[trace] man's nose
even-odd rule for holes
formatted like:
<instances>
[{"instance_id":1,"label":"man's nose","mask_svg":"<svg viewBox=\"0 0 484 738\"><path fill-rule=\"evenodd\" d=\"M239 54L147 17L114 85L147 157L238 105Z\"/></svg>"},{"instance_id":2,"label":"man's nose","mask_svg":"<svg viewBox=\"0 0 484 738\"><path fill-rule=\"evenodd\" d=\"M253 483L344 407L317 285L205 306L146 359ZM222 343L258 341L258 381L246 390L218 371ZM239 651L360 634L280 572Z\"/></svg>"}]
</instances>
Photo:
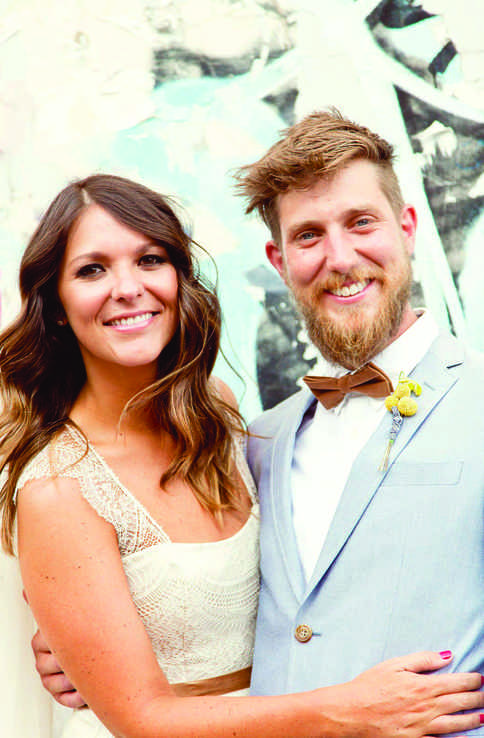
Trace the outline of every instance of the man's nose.
<instances>
[{"instance_id":1,"label":"man's nose","mask_svg":"<svg viewBox=\"0 0 484 738\"><path fill-rule=\"evenodd\" d=\"M358 256L355 250L350 235L339 229L327 233L325 237L325 264L328 271L347 273L357 266L358 260Z\"/></svg>"},{"instance_id":2,"label":"man's nose","mask_svg":"<svg viewBox=\"0 0 484 738\"><path fill-rule=\"evenodd\" d=\"M127 269L122 269L113 275L112 298L116 300L131 300L142 295L144 288L142 283L135 269L125 268Z\"/></svg>"}]
</instances>

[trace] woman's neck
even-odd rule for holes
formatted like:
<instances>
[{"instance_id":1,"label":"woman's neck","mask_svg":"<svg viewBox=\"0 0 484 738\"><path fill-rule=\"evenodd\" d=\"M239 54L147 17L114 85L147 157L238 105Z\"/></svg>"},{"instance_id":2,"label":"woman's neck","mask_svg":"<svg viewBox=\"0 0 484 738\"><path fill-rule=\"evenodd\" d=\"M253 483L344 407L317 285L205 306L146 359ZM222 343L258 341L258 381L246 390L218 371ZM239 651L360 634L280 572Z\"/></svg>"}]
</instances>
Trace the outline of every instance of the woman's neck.
<instances>
[{"instance_id":1,"label":"woman's neck","mask_svg":"<svg viewBox=\"0 0 484 738\"><path fill-rule=\"evenodd\" d=\"M148 411L131 411L123 413L129 401L154 381L154 376L141 376L142 372L134 372L126 371L115 371L107 375L88 376L86 382L72 408L71 417L89 436L108 434L114 438L124 435L128 432L148 432L151 425Z\"/></svg>"}]
</instances>

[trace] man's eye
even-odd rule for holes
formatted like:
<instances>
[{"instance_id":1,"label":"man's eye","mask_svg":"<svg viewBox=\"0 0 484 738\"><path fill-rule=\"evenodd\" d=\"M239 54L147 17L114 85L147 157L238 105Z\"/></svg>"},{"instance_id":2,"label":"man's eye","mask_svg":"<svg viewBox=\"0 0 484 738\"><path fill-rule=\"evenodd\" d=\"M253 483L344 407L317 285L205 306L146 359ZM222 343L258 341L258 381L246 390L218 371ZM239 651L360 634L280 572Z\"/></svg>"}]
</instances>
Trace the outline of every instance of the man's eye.
<instances>
[{"instance_id":1,"label":"man's eye","mask_svg":"<svg viewBox=\"0 0 484 738\"><path fill-rule=\"evenodd\" d=\"M76 277L85 278L96 276L104 271L104 269L102 265L95 263L91 264L87 264L80 267L76 273Z\"/></svg>"},{"instance_id":2,"label":"man's eye","mask_svg":"<svg viewBox=\"0 0 484 738\"><path fill-rule=\"evenodd\" d=\"M167 261L167 257L157 254L145 254L139 259L139 264L143 266L155 266L163 264Z\"/></svg>"},{"instance_id":3,"label":"man's eye","mask_svg":"<svg viewBox=\"0 0 484 738\"><path fill-rule=\"evenodd\" d=\"M370 225L371 221L370 218L362 217L364 218L359 218L355 223L356 226L359 227L364 227Z\"/></svg>"},{"instance_id":4,"label":"man's eye","mask_svg":"<svg viewBox=\"0 0 484 738\"><path fill-rule=\"evenodd\" d=\"M310 240L316 237L316 233L313 231L307 231L301 234L300 234L299 238L302 240Z\"/></svg>"}]
</instances>

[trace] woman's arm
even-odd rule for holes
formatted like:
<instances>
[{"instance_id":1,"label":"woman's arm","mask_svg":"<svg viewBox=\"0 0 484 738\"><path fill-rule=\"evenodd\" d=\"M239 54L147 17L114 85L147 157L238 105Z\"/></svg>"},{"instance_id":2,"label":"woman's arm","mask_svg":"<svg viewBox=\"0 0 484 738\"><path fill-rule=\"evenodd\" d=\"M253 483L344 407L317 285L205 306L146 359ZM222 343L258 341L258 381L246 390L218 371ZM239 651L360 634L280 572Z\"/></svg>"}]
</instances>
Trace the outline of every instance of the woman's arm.
<instances>
[{"instance_id":1,"label":"woman's arm","mask_svg":"<svg viewBox=\"0 0 484 738\"><path fill-rule=\"evenodd\" d=\"M402 738L420 738L426 735L468 729L479 726L479 714L444 717L445 713L480 707L484 704L482 693L476 691L481 683L480 675L447 674L428 676L413 674L412 670L430 670L444 665L445 661L433 653L393 660L372 669L347 684L284 697L213 697L179 698L174 695L154 656L149 639L130 596L113 529L81 497L77 483L66 479L28 483L19 494L18 509L19 552L22 574L28 598L41 629L55 656L92 709L114 735L125 738L216 738L230 736L241 738L307 738L311 736L329 738L388 738L397 734Z\"/></svg>"}]
</instances>

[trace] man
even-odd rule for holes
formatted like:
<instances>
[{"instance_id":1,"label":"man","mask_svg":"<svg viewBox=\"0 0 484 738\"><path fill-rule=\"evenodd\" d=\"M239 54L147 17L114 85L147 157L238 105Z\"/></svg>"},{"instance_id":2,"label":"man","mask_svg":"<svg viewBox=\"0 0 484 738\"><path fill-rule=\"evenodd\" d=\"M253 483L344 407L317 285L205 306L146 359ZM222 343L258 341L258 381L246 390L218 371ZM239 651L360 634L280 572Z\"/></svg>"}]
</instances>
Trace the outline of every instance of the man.
<instances>
[{"instance_id":1,"label":"man","mask_svg":"<svg viewBox=\"0 0 484 738\"><path fill-rule=\"evenodd\" d=\"M484 416L476 399L484 363L467 355L451 336L441 336L428 312L418 317L408 303L411 281L410 257L414 244L416 217L412 207L404 204L392 166L392 148L376 135L334 114L312 114L295 126L259 161L240 172L241 189L250 198L248 210L258 209L273 234L266 248L268 257L295 296L327 375L341 376L374 361L378 368L370 371L370 399L363 393L368 387L356 378L357 390L347 393L356 375L329 392L314 387L325 408L307 388L262 416L253 426L248 455L260 489L262 585L253 674L254 694L295 692L349 680L386 657L417 650L439 649L450 641L455 654L453 668L478 670L484 661L481 609L484 465L478 462L484 448ZM404 418L385 471L379 471L393 423L399 422L400 414L386 409L384 397L398 381L401 371L415 379L401 383L417 397L418 413ZM37 665L52 693L72 689L57 667L37 635ZM82 698L75 693L61 696L64 703L81 704Z\"/></svg>"},{"instance_id":2,"label":"man","mask_svg":"<svg viewBox=\"0 0 484 738\"><path fill-rule=\"evenodd\" d=\"M469 353L450 335L440 334L431 314L415 312L409 305L411 282L410 256L415 245L416 213L404 203L392 164L392 147L375 134L335 113L314 113L292 127L259 161L239 171L239 188L249 199L247 211L257 210L272 232L265 253L292 293L321 359L313 373L338 378L372 362L383 385L383 397L370 397L357 391L345 392L358 378L343 379L343 389L324 390L329 380L308 380L321 402L306 388L261 416L251 427L249 458L261 499L261 547L262 585L257 628L252 688L255 694L286 693L345 681L378 661L399 654L449 642L455 654L452 670L480 670L484 664L483 607L484 409L480 387L484 373L483 359ZM414 383L402 382L419 408L411 417L387 409L384 396L397 386L400 372Z\"/></svg>"}]
</instances>

